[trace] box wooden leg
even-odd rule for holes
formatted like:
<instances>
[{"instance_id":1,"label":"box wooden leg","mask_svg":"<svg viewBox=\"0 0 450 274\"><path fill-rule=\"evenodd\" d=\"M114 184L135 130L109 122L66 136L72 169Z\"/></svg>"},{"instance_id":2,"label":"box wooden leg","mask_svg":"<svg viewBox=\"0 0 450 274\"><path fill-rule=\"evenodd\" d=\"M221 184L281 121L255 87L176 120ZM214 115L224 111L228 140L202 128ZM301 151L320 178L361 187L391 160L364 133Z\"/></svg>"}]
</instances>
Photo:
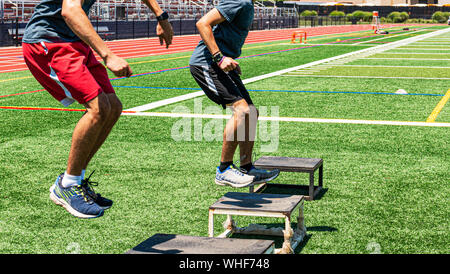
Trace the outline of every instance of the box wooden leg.
<instances>
[{"instance_id":1,"label":"box wooden leg","mask_svg":"<svg viewBox=\"0 0 450 274\"><path fill-rule=\"evenodd\" d=\"M291 226L290 217L291 216L286 216L285 219L285 230L283 231L284 235L284 241L281 250L280 249L278 253L281 254L292 254L293 252L292 245L292 241L294 234L294 232Z\"/></svg>"},{"instance_id":2,"label":"box wooden leg","mask_svg":"<svg viewBox=\"0 0 450 274\"><path fill-rule=\"evenodd\" d=\"M306 229L304 223L304 214L303 201L302 203L299 207L299 213L297 227L299 231L306 231Z\"/></svg>"},{"instance_id":3,"label":"box wooden leg","mask_svg":"<svg viewBox=\"0 0 450 274\"><path fill-rule=\"evenodd\" d=\"M314 171L313 171L309 173L309 178L310 182L309 187L309 199L307 200L314 200Z\"/></svg>"},{"instance_id":4,"label":"box wooden leg","mask_svg":"<svg viewBox=\"0 0 450 274\"><path fill-rule=\"evenodd\" d=\"M209 210L209 218L208 229L208 233L209 237L214 237L214 214L212 210Z\"/></svg>"},{"instance_id":5,"label":"box wooden leg","mask_svg":"<svg viewBox=\"0 0 450 274\"><path fill-rule=\"evenodd\" d=\"M323 187L323 162L319 169L319 187Z\"/></svg>"},{"instance_id":6,"label":"box wooden leg","mask_svg":"<svg viewBox=\"0 0 450 274\"><path fill-rule=\"evenodd\" d=\"M235 229L235 225L231 215L228 214L227 217L226 221L223 224L225 231L216 237L221 238L225 238L229 237L233 233Z\"/></svg>"}]
</instances>

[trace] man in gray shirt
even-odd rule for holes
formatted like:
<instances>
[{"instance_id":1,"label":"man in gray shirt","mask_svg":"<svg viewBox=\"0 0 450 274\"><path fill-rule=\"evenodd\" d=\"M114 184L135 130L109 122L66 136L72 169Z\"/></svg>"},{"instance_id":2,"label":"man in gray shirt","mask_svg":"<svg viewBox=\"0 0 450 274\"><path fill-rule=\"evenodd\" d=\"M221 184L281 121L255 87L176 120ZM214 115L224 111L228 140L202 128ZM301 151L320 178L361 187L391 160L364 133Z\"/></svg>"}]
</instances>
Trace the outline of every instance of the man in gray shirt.
<instances>
[{"instance_id":1,"label":"man in gray shirt","mask_svg":"<svg viewBox=\"0 0 450 274\"><path fill-rule=\"evenodd\" d=\"M242 47L248 34L254 15L253 0L221 0L218 5L198 21L196 25L202 38L192 55L189 63L192 76L210 99L224 108L231 107L233 115L226 125L224 133L220 164L216 170L215 183L219 185L228 185L234 187L244 187L273 180L279 175L279 170L269 171L255 168L252 163L252 155L256 125L258 117L258 112L252 101L248 92L240 78L241 71L238 62L233 60L240 56ZM233 163L233 157L238 145L240 152L240 169L236 168Z\"/></svg>"}]
</instances>

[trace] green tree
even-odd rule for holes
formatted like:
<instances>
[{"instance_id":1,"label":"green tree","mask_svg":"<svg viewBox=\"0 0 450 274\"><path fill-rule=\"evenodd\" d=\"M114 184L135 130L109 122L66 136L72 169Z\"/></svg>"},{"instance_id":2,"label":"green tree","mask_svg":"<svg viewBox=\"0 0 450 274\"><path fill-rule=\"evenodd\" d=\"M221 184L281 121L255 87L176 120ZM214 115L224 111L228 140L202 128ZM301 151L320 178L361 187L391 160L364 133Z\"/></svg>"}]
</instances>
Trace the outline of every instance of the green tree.
<instances>
[{"instance_id":1,"label":"green tree","mask_svg":"<svg viewBox=\"0 0 450 274\"><path fill-rule=\"evenodd\" d=\"M432 16L432 20L437 22L440 23L444 23L446 22L448 17L446 17L444 13L440 11L435 12Z\"/></svg>"},{"instance_id":2,"label":"green tree","mask_svg":"<svg viewBox=\"0 0 450 274\"><path fill-rule=\"evenodd\" d=\"M333 11L328 15L331 17L344 17L345 15L346 14L342 11L335 11L337 10Z\"/></svg>"},{"instance_id":3,"label":"green tree","mask_svg":"<svg viewBox=\"0 0 450 274\"><path fill-rule=\"evenodd\" d=\"M305 10L301 12L300 16L309 17L316 16L319 14L316 11L312 10L313 11L309 10Z\"/></svg>"}]
</instances>

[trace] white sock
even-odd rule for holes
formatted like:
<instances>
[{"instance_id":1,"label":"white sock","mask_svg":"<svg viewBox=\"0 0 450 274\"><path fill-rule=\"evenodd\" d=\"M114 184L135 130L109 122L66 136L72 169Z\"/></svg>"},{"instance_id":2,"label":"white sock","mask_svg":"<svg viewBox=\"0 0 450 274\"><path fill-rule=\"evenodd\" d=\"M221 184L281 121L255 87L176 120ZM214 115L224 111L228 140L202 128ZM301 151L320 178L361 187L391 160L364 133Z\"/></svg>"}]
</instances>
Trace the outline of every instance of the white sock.
<instances>
[{"instance_id":1,"label":"white sock","mask_svg":"<svg viewBox=\"0 0 450 274\"><path fill-rule=\"evenodd\" d=\"M68 174L65 171L64 176L62 182L61 181L62 187L67 188L73 186L80 185L81 183L81 176L76 176Z\"/></svg>"}]
</instances>

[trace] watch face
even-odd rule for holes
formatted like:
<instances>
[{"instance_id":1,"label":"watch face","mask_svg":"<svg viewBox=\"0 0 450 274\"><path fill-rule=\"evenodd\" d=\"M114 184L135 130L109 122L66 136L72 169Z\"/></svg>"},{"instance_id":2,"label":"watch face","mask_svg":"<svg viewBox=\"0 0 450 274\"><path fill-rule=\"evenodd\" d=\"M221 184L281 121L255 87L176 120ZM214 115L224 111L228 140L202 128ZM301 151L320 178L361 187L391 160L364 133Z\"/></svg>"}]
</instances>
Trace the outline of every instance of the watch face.
<instances>
[{"instance_id":1,"label":"watch face","mask_svg":"<svg viewBox=\"0 0 450 274\"><path fill-rule=\"evenodd\" d=\"M219 53L220 54L215 54L217 55L213 56L213 61L217 63L218 62L222 59L222 55Z\"/></svg>"}]
</instances>

